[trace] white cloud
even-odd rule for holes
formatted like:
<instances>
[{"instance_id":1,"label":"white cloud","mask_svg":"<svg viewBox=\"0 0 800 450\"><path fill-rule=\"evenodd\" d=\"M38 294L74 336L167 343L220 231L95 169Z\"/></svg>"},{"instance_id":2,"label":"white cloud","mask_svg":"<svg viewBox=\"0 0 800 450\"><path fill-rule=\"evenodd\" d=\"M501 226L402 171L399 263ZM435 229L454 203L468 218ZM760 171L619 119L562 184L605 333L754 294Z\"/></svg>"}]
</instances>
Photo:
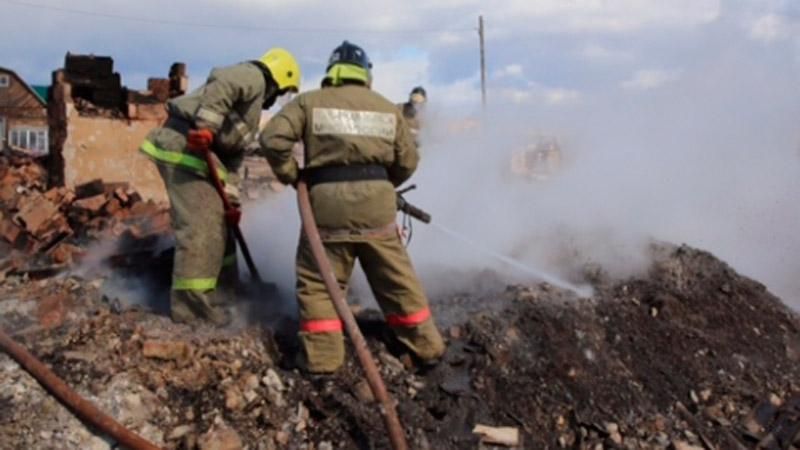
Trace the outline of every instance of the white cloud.
<instances>
[{"instance_id":1,"label":"white cloud","mask_svg":"<svg viewBox=\"0 0 800 450\"><path fill-rule=\"evenodd\" d=\"M768 14L760 17L751 24L749 31L749 35L752 39L767 43L775 41L783 40L791 36L791 27L787 20L783 17L775 14Z\"/></svg>"},{"instance_id":2,"label":"white cloud","mask_svg":"<svg viewBox=\"0 0 800 450\"><path fill-rule=\"evenodd\" d=\"M641 29L650 26L660 27L691 26L704 24L714 21L719 17L721 9L720 0L601 0L536 0L514 0L505 2L492 8L492 15L516 22L521 20L526 21L541 19L531 29L559 32L622 32Z\"/></svg>"},{"instance_id":3,"label":"white cloud","mask_svg":"<svg viewBox=\"0 0 800 450\"><path fill-rule=\"evenodd\" d=\"M430 64L427 55L422 54L412 58L375 60L373 72L373 85L375 89L383 95L395 101L406 101L409 91L415 86L429 84L429 78Z\"/></svg>"},{"instance_id":4,"label":"white cloud","mask_svg":"<svg viewBox=\"0 0 800 450\"><path fill-rule=\"evenodd\" d=\"M579 56L585 60L597 62L621 62L629 60L634 57L631 53L621 50L608 48L594 43L590 43L583 47L578 53Z\"/></svg>"},{"instance_id":5,"label":"white cloud","mask_svg":"<svg viewBox=\"0 0 800 450\"><path fill-rule=\"evenodd\" d=\"M575 90L559 88L549 89L544 92L544 98L547 104L554 105L569 104L577 102L580 98L580 93Z\"/></svg>"},{"instance_id":6,"label":"white cloud","mask_svg":"<svg viewBox=\"0 0 800 450\"><path fill-rule=\"evenodd\" d=\"M631 78L621 83L622 88L637 90L648 90L658 88L679 78L681 71L677 70L670 70L672 71L653 69L643 69L635 72Z\"/></svg>"},{"instance_id":7,"label":"white cloud","mask_svg":"<svg viewBox=\"0 0 800 450\"><path fill-rule=\"evenodd\" d=\"M460 108L464 107L471 108L475 108L480 105L481 97L478 74L468 78L460 79L449 83L433 85L433 89L435 97L431 97L431 89L428 89L429 99L432 103L439 101L444 105L455 108Z\"/></svg>"},{"instance_id":8,"label":"white cloud","mask_svg":"<svg viewBox=\"0 0 800 450\"><path fill-rule=\"evenodd\" d=\"M461 79L436 82L431 78L431 63L429 54L420 54L413 57L391 58L375 60L373 69L374 89L392 101L399 102L405 101L411 88L418 85L423 85L426 89L431 105L456 108L467 107L474 107L480 104L480 97L479 74L475 73L465 78Z\"/></svg>"},{"instance_id":9,"label":"white cloud","mask_svg":"<svg viewBox=\"0 0 800 450\"><path fill-rule=\"evenodd\" d=\"M438 33L433 41L440 46L453 46L463 44L469 41L474 41L474 37L466 34L467 33L460 33L445 31L447 32Z\"/></svg>"},{"instance_id":10,"label":"white cloud","mask_svg":"<svg viewBox=\"0 0 800 450\"><path fill-rule=\"evenodd\" d=\"M523 67L519 64L510 64L494 72L494 78L515 77L521 77L523 74Z\"/></svg>"},{"instance_id":11,"label":"white cloud","mask_svg":"<svg viewBox=\"0 0 800 450\"><path fill-rule=\"evenodd\" d=\"M507 88L499 90L499 97L504 100L510 102L514 104L528 104L534 100L534 96L532 91L528 90L520 89Z\"/></svg>"},{"instance_id":12,"label":"white cloud","mask_svg":"<svg viewBox=\"0 0 800 450\"><path fill-rule=\"evenodd\" d=\"M503 102L507 102L516 105L533 105L542 104L550 106L559 106L563 105L574 104L579 101L581 97L580 92L574 90L562 88L544 88L533 85L525 89L511 88L499 88L490 90L489 95L490 99L498 98Z\"/></svg>"}]
</instances>

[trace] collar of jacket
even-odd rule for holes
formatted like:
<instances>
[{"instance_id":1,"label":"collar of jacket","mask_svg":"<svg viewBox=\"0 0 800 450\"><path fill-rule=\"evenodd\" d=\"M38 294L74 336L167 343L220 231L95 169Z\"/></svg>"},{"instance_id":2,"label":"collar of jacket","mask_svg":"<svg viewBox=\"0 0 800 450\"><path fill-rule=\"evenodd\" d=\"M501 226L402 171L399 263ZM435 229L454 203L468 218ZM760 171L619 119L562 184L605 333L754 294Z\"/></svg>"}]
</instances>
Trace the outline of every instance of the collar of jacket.
<instances>
[{"instance_id":1,"label":"collar of jacket","mask_svg":"<svg viewBox=\"0 0 800 450\"><path fill-rule=\"evenodd\" d=\"M367 85L370 83L371 75L369 70L351 64L341 63L336 63L327 71L325 79L329 80L329 84L333 86L339 86L348 82L355 84Z\"/></svg>"},{"instance_id":2,"label":"collar of jacket","mask_svg":"<svg viewBox=\"0 0 800 450\"><path fill-rule=\"evenodd\" d=\"M272 97L277 97L278 87L276 82L275 82L269 69L265 64L260 61L256 60L248 61L257 67L261 72L264 78L265 84L265 92L264 101L265 105Z\"/></svg>"}]
</instances>

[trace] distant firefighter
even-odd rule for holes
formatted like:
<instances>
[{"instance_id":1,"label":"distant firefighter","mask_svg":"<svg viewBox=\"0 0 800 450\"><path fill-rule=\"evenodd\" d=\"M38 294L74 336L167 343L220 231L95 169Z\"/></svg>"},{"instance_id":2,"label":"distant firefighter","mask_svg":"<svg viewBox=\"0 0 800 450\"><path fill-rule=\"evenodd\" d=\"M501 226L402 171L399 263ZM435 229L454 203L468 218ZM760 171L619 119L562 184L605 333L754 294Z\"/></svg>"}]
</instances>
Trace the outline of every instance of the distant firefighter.
<instances>
[{"instance_id":1,"label":"distant firefighter","mask_svg":"<svg viewBox=\"0 0 800 450\"><path fill-rule=\"evenodd\" d=\"M422 116L427 100L427 94L425 90L421 85L413 88L409 95L408 101L398 105L401 109L404 117L408 125L410 130L416 137L421 129L421 122Z\"/></svg>"}]
</instances>

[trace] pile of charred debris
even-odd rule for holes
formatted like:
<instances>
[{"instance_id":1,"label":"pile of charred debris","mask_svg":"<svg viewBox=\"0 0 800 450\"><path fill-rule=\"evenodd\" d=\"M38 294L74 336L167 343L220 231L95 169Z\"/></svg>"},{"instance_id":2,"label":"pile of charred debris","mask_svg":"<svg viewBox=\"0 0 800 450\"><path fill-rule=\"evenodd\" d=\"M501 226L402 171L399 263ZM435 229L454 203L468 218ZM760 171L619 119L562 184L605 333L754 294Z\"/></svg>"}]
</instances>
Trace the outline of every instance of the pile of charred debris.
<instances>
[{"instance_id":1,"label":"pile of charred debris","mask_svg":"<svg viewBox=\"0 0 800 450\"><path fill-rule=\"evenodd\" d=\"M504 304L502 310L471 315L465 322L441 324L450 346L441 364L423 374L414 369L389 339L379 313L363 310L357 314L386 384L395 400L411 448L436 450L507 447L531 449L790 449L800 445L800 323L798 317L759 283L742 276L710 254L684 246L654 249L653 265L647 274L626 280L595 279L595 296L583 300L546 284L510 286L489 294L469 294L433 299L434 312L469 301L471 306ZM390 446L378 409L351 349L346 366L331 378L310 378L285 365L289 347L264 324L253 323L224 329L173 324L167 317L143 307L119 308L119 299L103 292L104 275L69 271L36 280L20 269L8 271L0 286L0 326L50 367L74 389L124 425L162 449L378 449ZM3 223L15 226L10 253L52 258L56 248L68 244L84 250L92 240L128 233L144 235L152 231L141 223L134 194L122 186L78 193L37 186L38 169L9 160L0 173L0 181L16 176L13 193L3 190ZM8 356L0 352L0 441L6 449L111 449L118 444L78 420ZM37 221L27 213L29 202L46 205L52 213Z\"/></svg>"},{"instance_id":2,"label":"pile of charred debris","mask_svg":"<svg viewBox=\"0 0 800 450\"><path fill-rule=\"evenodd\" d=\"M137 192L125 183L105 183L99 179L77 186L74 190L61 187L48 188L47 172L41 162L26 155L12 154L0 157L0 256L0 280L11 275L25 275L31 278L39 278L52 275L93 257L91 243L108 243L108 248L101 257L111 258L153 247L158 240L170 232L169 216L167 206L143 200Z\"/></svg>"}]
</instances>

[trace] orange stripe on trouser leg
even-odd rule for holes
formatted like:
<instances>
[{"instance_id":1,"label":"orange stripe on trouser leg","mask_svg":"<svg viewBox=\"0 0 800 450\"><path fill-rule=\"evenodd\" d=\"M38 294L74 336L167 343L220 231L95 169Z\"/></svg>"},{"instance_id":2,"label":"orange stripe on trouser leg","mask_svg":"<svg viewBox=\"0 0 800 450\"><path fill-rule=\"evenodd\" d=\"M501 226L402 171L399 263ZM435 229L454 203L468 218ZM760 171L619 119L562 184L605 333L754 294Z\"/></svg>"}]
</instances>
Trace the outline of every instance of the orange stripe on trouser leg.
<instances>
[{"instance_id":1,"label":"orange stripe on trouser leg","mask_svg":"<svg viewBox=\"0 0 800 450\"><path fill-rule=\"evenodd\" d=\"M386 318L387 323L391 326L398 327L411 327L416 326L428 320L431 316L430 309L427 307L419 311L408 315L394 314L387 315Z\"/></svg>"},{"instance_id":2,"label":"orange stripe on trouser leg","mask_svg":"<svg viewBox=\"0 0 800 450\"><path fill-rule=\"evenodd\" d=\"M302 321L301 326L301 331L311 333L320 333L343 332L343 324L341 320L337 319L319 319L317 320L310 320Z\"/></svg>"}]
</instances>

